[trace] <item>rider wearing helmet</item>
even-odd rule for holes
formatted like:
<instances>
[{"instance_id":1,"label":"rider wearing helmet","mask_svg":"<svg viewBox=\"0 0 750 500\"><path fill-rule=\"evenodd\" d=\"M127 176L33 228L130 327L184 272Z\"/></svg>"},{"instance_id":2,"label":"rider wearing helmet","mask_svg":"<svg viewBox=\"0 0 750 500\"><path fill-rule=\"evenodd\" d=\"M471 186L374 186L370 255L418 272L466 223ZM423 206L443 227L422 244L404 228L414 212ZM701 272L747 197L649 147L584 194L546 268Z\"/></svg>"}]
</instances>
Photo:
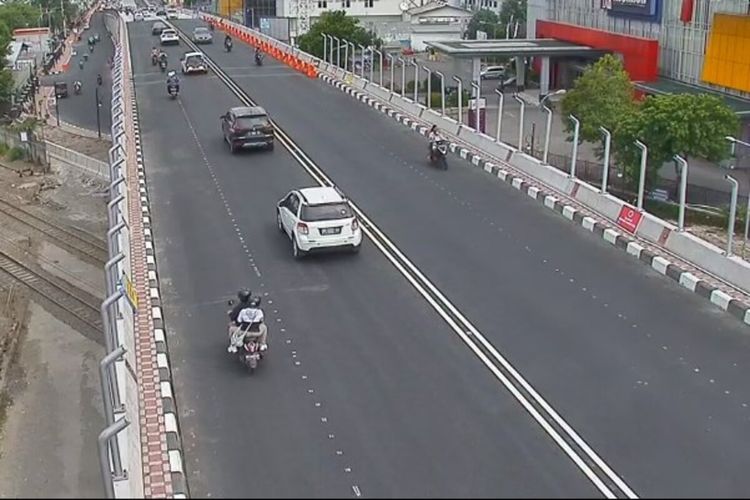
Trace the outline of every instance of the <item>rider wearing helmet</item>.
<instances>
[{"instance_id":1,"label":"rider wearing helmet","mask_svg":"<svg viewBox=\"0 0 750 500\"><path fill-rule=\"evenodd\" d=\"M231 44L232 43L232 39L230 35L228 33L225 37L224 42L225 47Z\"/></svg>"},{"instance_id":2,"label":"rider wearing helmet","mask_svg":"<svg viewBox=\"0 0 750 500\"><path fill-rule=\"evenodd\" d=\"M245 308L249 307L250 301L252 297L252 292L247 289L242 289L237 292L238 304L234 306L232 310L229 314L230 321L236 324L240 312Z\"/></svg>"}]
</instances>

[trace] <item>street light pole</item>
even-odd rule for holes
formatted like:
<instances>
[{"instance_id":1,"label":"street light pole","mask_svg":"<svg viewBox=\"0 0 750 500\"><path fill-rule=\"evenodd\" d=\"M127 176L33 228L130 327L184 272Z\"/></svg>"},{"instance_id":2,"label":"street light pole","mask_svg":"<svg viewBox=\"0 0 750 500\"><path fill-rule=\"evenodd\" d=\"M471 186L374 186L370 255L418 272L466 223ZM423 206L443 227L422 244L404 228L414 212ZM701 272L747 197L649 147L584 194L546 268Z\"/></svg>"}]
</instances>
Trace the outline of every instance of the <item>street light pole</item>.
<instances>
[{"instance_id":1,"label":"street light pole","mask_svg":"<svg viewBox=\"0 0 750 500\"><path fill-rule=\"evenodd\" d=\"M393 55L391 54L387 54L388 59L389 57L390 63L390 80L389 85L390 93L393 94L394 77L395 65L395 60Z\"/></svg>"},{"instance_id":2,"label":"street light pole","mask_svg":"<svg viewBox=\"0 0 750 500\"><path fill-rule=\"evenodd\" d=\"M639 140L636 140L635 143L637 147L641 150L641 160L639 182L638 191L637 208L642 211L643 209L643 202L645 187L645 182L647 162L648 152L648 147L644 143Z\"/></svg>"},{"instance_id":3,"label":"street light pole","mask_svg":"<svg viewBox=\"0 0 750 500\"><path fill-rule=\"evenodd\" d=\"M341 67L340 60L341 50L340 52L341 45L341 41L338 37L334 37L337 43L336 46L336 63L337 67Z\"/></svg>"},{"instance_id":4,"label":"street light pole","mask_svg":"<svg viewBox=\"0 0 750 500\"><path fill-rule=\"evenodd\" d=\"M445 110L445 77L443 73L439 71L435 71L436 74L440 77L441 81L441 116L445 116L446 115Z\"/></svg>"},{"instance_id":5,"label":"street light pole","mask_svg":"<svg viewBox=\"0 0 750 500\"><path fill-rule=\"evenodd\" d=\"M608 182L609 166L610 158L611 138L611 134L609 130L601 126L600 125L599 129L604 135L605 139L604 150L604 162L602 176L602 185L601 189L603 194L607 193Z\"/></svg>"},{"instance_id":6,"label":"street light pole","mask_svg":"<svg viewBox=\"0 0 750 500\"><path fill-rule=\"evenodd\" d=\"M550 138L551 129L553 112L548 106L544 105L543 104L542 108L547 114L545 137L544 147L543 154L543 163L547 164Z\"/></svg>"},{"instance_id":7,"label":"street light pole","mask_svg":"<svg viewBox=\"0 0 750 500\"><path fill-rule=\"evenodd\" d=\"M519 96L516 92L513 96L515 100L519 103L520 107L519 121L518 148L519 152L523 152L523 135L524 127L525 105L525 101L519 97Z\"/></svg>"},{"instance_id":8,"label":"street light pole","mask_svg":"<svg viewBox=\"0 0 750 500\"><path fill-rule=\"evenodd\" d=\"M463 120L462 113L463 113L462 104L463 83L461 78L453 74L452 79L458 83L458 120L459 128L463 124Z\"/></svg>"},{"instance_id":9,"label":"street light pole","mask_svg":"<svg viewBox=\"0 0 750 500\"><path fill-rule=\"evenodd\" d=\"M474 95L475 95L474 102L474 118L475 132L480 133L479 108L479 101L481 97L481 90L480 85L476 82L472 80L471 83L472 88L476 91Z\"/></svg>"},{"instance_id":10,"label":"street light pole","mask_svg":"<svg viewBox=\"0 0 750 500\"><path fill-rule=\"evenodd\" d=\"M498 96L499 101L498 106L498 116L497 123L496 136L495 140L499 145L501 142L501 137L502 119L504 103L504 94L499 90L495 88L495 92Z\"/></svg>"},{"instance_id":11,"label":"street light pole","mask_svg":"<svg viewBox=\"0 0 750 500\"><path fill-rule=\"evenodd\" d=\"M99 86L95 87L95 94L96 114L97 126L98 138L101 139L101 130L100 111L101 103L99 99Z\"/></svg>"},{"instance_id":12,"label":"street light pole","mask_svg":"<svg viewBox=\"0 0 750 500\"><path fill-rule=\"evenodd\" d=\"M411 59L411 63L415 68L414 91L414 103L418 105L418 97L419 75L419 66L415 59Z\"/></svg>"},{"instance_id":13,"label":"street light pole","mask_svg":"<svg viewBox=\"0 0 750 500\"><path fill-rule=\"evenodd\" d=\"M383 85L383 52L380 50L375 49L379 56L379 85L382 89Z\"/></svg>"},{"instance_id":14,"label":"street light pole","mask_svg":"<svg viewBox=\"0 0 750 500\"><path fill-rule=\"evenodd\" d=\"M344 68L345 72L349 70L348 69L349 63L348 65L349 57L349 43L348 41L344 39L344 49L345 47L344 54Z\"/></svg>"},{"instance_id":15,"label":"street light pole","mask_svg":"<svg viewBox=\"0 0 750 500\"><path fill-rule=\"evenodd\" d=\"M402 83L401 87L401 91L400 93L401 97L404 97L405 87L405 66L406 62L402 57L398 57L399 62L401 63L402 73L401 83Z\"/></svg>"},{"instance_id":16,"label":"street light pole","mask_svg":"<svg viewBox=\"0 0 750 500\"><path fill-rule=\"evenodd\" d=\"M725 178L732 186L729 218L728 227L728 232L726 256L729 257L732 255L732 251L736 213L737 197L739 184L733 177L727 174Z\"/></svg>"},{"instance_id":17,"label":"street light pole","mask_svg":"<svg viewBox=\"0 0 750 500\"><path fill-rule=\"evenodd\" d=\"M431 110L431 95L432 91L431 86L431 77L432 73L431 69L425 66L422 66L423 70L427 73L427 96L426 100L427 108Z\"/></svg>"},{"instance_id":18,"label":"street light pole","mask_svg":"<svg viewBox=\"0 0 750 500\"><path fill-rule=\"evenodd\" d=\"M365 47L361 44L357 44L361 51L361 59L360 78L364 79L364 69L365 51Z\"/></svg>"},{"instance_id":19,"label":"street light pole","mask_svg":"<svg viewBox=\"0 0 750 500\"><path fill-rule=\"evenodd\" d=\"M570 119L574 122L574 131L573 146L571 164L570 175L571 179L576 177L577 158L580 127L580 122L573 114L569 115Z\"/></svg>"},{"instance_id":20,"label":"street light pole","mask_svg":"<svg viewBox=\"0 0 750 500\"><path fill-rule=\"evenodd\" d=\"M680 178L679 208L678 219L678 231L684 231L684 224L686 201L687 180L688 168L688 163L681 155L674 155L674 160L681 165Z\"/></svg>"},{"instance_id":21,"label":"street light pole","mask_svg":"<svg viewBox=\"0 0 750 500\"><path fill-rule=\"evenodd\" d=\"M59 128L60 124L60 121L59 98L57 95L56 90L55 90L55 97L56 117L57 125ZM58 82L55 82L55 88L56 89L56 83Z\"/></svg>"},{"instance_id":22,"label":"street light pole","mask_svg":"<svg viewBox=\"0 0 750 500\"><path fill-rule=\"evenodd\" d=\"M370 53L370 64L369 79L370 83L373 83L374 62L374 49L370 46L368 49Z\"/></svg>"}]
</instances>

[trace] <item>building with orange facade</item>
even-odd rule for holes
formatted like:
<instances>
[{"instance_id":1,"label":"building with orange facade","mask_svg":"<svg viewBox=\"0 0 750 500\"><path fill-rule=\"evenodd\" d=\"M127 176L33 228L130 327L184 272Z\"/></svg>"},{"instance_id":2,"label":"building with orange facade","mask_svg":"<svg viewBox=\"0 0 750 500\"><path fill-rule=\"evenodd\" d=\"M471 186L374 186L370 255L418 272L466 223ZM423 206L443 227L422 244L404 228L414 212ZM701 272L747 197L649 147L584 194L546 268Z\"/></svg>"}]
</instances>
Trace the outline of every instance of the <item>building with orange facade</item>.
<instances>
[{"instance_id":1,"label":"building with orange facade","mask_svg":"<svg viewBox=\"0 0 750 500\"><path fill-rule=\"evenodd\" d=\"M721 96L743 121L743 139L750 140L750 0L528 0L527 32L529 38L553 38L619 54L637 89L646 94L692 92L707 92ZM589 61L568 59L551 62L550 83L553 88L570 86Z\"/></svg>"}]
</instances>

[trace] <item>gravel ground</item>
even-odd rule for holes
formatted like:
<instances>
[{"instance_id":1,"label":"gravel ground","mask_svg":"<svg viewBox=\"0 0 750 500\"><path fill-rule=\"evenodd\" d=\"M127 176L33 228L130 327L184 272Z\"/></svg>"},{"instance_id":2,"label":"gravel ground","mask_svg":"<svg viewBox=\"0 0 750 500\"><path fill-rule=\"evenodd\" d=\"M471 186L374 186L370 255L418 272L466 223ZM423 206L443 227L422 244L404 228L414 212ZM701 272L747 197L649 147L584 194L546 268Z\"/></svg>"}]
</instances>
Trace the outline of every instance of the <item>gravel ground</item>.
<instances>
[{"instance_id":1,"label":"gravel ground","mask_svg":"<svg viewBox=\"0 0 750 500\"><path fill-rule=\"evenodd\" d=\"M86 337L64 322L20 286L5 278L0 280L0 455L0 497L102 497L104 493L98 470L96 438L105 425L99 387L98 364L104 353L101 343ZM33 165L0 160L0 198L55 223L80 229L104 239L106 228L106 203L102 193L105 185L100 181L76 174L41 173ZM103 269L48 241L38 233L8 219L0 213L0 249L14 257L35 261L41 268L73 285L98 297L103 297ZM101 159L106 159L107 144L55 130L45 130L49 139Z\"/></svg>"}]
</instances>

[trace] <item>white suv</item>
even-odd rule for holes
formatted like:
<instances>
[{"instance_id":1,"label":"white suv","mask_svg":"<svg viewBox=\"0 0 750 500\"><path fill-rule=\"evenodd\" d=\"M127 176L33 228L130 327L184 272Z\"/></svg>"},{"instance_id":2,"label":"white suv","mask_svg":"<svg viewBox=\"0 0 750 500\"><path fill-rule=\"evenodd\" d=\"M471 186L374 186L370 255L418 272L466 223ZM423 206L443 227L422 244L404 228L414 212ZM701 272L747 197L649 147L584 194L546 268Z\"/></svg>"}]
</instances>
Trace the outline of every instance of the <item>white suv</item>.
<instances>
[{"instance_id":1,"label":"white suv","mask_svg":"<svg viewBox=\"0 0 750 500\"><path fill-rule=\"evenodd\" d=\"M160 35L160 41L161 45L172 44L179 44L179 38L177 32L173 29L167 28L163 29Z\"/></svg>"},{"instance_id":2,"label":"white suv","mask_svg":"<svg viewBox=\"0 0 750 500\"><path fill-rule=\"evenodd\" d=\"M358 252L362 241L362 236L358 221L345 197L336 188L326 187L314 187L293 190L277 204L277 223L279 230L287 234L292 242L293 254L295 258L300 258L312 250L342 248L347 248L354 252Z\"/></svg>"},{"instance_id":3,"label":"white suv","mask_svg":"<svg viewBox=\"0 0 750 500\"><path fill-rule=\"evenodd\" d=\"M505 75L505 70L504 66L498 65L500 66L489 66L482 70L480 74L480 79L502 79Z\"/></svg>"}]
</instances>

